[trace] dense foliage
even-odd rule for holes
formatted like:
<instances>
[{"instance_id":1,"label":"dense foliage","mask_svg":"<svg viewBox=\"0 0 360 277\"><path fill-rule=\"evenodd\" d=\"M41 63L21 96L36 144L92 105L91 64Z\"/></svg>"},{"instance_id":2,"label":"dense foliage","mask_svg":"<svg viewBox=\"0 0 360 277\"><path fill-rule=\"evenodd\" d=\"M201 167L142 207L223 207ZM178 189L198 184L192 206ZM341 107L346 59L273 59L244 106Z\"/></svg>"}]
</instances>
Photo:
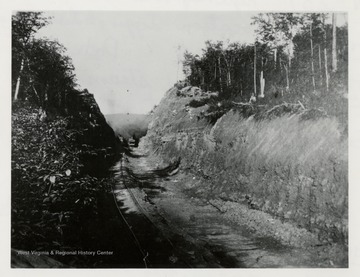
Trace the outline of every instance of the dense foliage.
<instances>
[{"instance_id":1,"label":"dense foliage","mask_svg":"<svg viewBox=\"0 0 360 277\"><path fill-rule=\"evenodd\" d=\"M37 12L19 12L12 16L12 122L11 197L11 247L18 250L36 251L98 249L102 248L110 249L112 243L103 236L102 232L111 233L104 228L113 229L114 222L106 223L104 213L110 218L118 214L111 213L113 201L112 196L109 192L111 180L107 179L109 166L113 163L121 150L119 142L112 129L108 125L93 96L86 90L77 90L74 69L70 58L65 54L66 48L56 41L35 38L36 32L49 23L49 19ZM101 259L90 261L88 257L59 257L66 265L91 266L96 262L101 263ZM114 256L110 259L119 258Z\"/></svg>"},{"instance_id":2,"label":"dense foliage","mask_svg":"<svg viewBox=\"0 0 360 277\"><path fill-rule=\"evenodd\" d=\"M311 94L321 97L334 93L347 94L348 60L348 37L347 25L339 27L334 24L327 24L328 14L268 13L259 15L253 18L253 22L256 26L257 38L253 45L242 44L235 42L226 45L221 41L214 42L210 41L206 42L201 56L185 52L183 64L186 80L190 85L197 86L204 90L218 91L221 99L234 99L248 102L252 94L258 99L266 98L266 103L275 98L303 100L301 99L311 97Z\"/></svg>"},{"instance_id":3,"label":"dense foliage","mask_svg":"<svg viewBox=\"0 0 360 277\"><path fill-rule=\"evenodd\" d=\"M61 246L71 244L67 240L72 239L77 243L82 240L76 236L81 232L75 232L68 226L76 226L82 221L81 217L94 217L97 212L97 194L104 189L102 182L95 177L86 176L81 173L83 165L80 159L84 147L77 145L79 131L72 128L70 119L61 117L55 119L51 122L42 122L39 118L35 108L27 106L23 107L18 106L12 122L12 229L13 247L24 249L49 249L49 245L53 249L57 249ZM72 224L68 223L73 220Z\"/></svg>"},{"instance_id":4,"label":"dense foliage","mask_svg":"<svg viewBox=\"0 0 360 277\"><path fill-rule=\"evenodd\" d=\"M12 16L12 92L13 100L26 99L48 112L57 113L64 113L66 110L66 100L69 94L76 93L76 82L73 65L70 57L65 54L66 48L58 42L43 38L39 39L35 38L36 32L49 23L49 18L43 16L38 12L19 12Z\"/></svg>"}]
</instances>

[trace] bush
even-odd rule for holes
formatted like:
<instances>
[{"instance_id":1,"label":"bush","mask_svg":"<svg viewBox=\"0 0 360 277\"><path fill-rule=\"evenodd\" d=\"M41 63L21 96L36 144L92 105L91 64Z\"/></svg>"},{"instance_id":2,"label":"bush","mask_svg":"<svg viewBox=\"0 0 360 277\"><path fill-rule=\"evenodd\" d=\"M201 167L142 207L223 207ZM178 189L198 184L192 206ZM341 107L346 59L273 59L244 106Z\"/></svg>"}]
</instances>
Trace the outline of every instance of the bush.
<instances>
[{"instance_id":1,"label":"bush","mask_svg":"<svg viewBox=\"0 0 360 277\"><path fill-rule=\"evenodd\" d=\"M99 198L109 190L105 179L85 174L85 168L81 153L86 153L98 156L102 151L90 145L80 145L78 139L84 128L72 129L74 118L58 116L52 120L40 121L38 110L23 102L18 102L13 111L12 120L12 164L11 171L12 199L11 214L12 218L11 239L11 247L16 249L29 250L83 249L88 247L87 243L93 231L92 227L99 219Z\"/></svg>"}]
</instances>

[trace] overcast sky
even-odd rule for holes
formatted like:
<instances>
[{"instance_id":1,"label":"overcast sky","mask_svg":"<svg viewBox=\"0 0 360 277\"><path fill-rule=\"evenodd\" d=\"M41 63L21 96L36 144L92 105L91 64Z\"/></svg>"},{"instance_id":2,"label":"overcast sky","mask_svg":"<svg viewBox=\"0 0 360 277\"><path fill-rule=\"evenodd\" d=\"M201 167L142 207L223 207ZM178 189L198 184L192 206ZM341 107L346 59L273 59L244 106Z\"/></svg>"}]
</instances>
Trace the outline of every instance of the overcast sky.
<instances>
[{"instance_id":1,"label":"overcast sky","mask_svg":"<svg viewBox=\"0 0 360 277\"><path fill-rule=\"evenodd\" d=\"M215 12L148 11L144 12L136 11L129 12L123 11L52 11L44 14L52 17L51 24L40 30L38 35L57 40L67 48L67 53L73 60L79 85L93 93L101 109L104 114L119 113L148 113L154 105L159 103L162 96L178 80L183 78L181 61L184 51L188 50L193 53L200 54L206 40L217 40L246 43L254 43L254 27L251 23L251 17L257 14L256 12L227 11ZM340 16L339 21L344 19Z\"/></svg>"},{"instance_id":2,"label":"overcast sky","mask_svg":"<svg viewBox=\"0 0 360 277\"><path fill-rule=\"evenodd\" d=\"M249 42L254 41L253 28L250 24L251 18L257 13L241 12L120 12L104 11L100 12L82 11L45 12L46 15L53 16L52 23L40 30L39 36L45 36L52 39L56 39L67 48L67 53L73 60L79 85L93 93L101 109L104 114L117 113L148 113L154 105L159 103L162 96L177 80L182 78L182 65L178 63L186 49L193 53L200 54L206 40L215 40Z\"/></svg>"}]
</instances>

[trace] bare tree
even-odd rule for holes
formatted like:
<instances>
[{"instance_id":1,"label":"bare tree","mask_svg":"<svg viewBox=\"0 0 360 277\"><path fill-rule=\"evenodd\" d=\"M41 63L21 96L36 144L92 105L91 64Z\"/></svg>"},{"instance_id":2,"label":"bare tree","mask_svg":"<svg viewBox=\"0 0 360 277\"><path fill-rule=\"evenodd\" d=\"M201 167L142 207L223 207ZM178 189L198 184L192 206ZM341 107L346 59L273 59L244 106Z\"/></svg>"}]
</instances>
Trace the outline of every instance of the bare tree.
<instances>
[{"instance_id":1,"label":"bare tree","mask_svg":"<svg viewBox=\"0 0 360 277\"><path fill-rule=\"evenodd\" d=\"M265 85L264 70L264 62L262 58L261 60L261 70L259 79L260 81L260 92L259 96L260 98L264 98L265 94L264 96Z\"/></svg>"},{"instance_id":2,"label":"bare tree","mask_svg":"<svg viewBox=\"0 0 360 277\"><path fill-rule=\"evenodd\" d=\"M18 100L22 74L23 74L25 60L27 59L26 54L27 48L30 41L33 37L36 32L40 29L48 24L48 17L43 17L41 12L18 12L12 16L12 28L13 44L13 48L19 52L17 53L21 58L20 67L17 78L14 96L13 100L15 101Z\"/></svg>"},{"instance_id":3,"label":"bare tree","mask_svg":"<svg viewBox=\"0 0 360 277\"><path fill-rule=\"evenodd\" d=\"M312 24L311 22L310 24L310 39L311 55L311 64L312 78L313 90L315 93L316 89L315 77L314 64L314 54L313 41Z\"/></svg>"},{"instance_id":4,"label":"bare tree","mask_svg":"<svg viewBox=\"0 0 360 277\"><path fill-rule=\"evenodd\" d=\"M324 42L324 60L325 76L326 90L328 93L329 87L329 77L328 68L327 53L326 42L327 44L326 27L325 22L326 16L324 13L322 17L323 21L323 30L324 38L323 36Z\"/></svg>"},{"instance_id":5,"label":"bare tree","mask_svg":"<svg viewBox=\"0 0 360 277\"><path fill-rule=\"evenodd\" d=\"M256 86L256 42L255 40L254 47L254 93L255 97L257 95Z\"/></svg>"},{"instance_id":6,"label":"bare tree","mask_svg":"<svg viewBox=\"0 0 360 277\"><path fill-rule=\"evenodd\" d=\"M323 84L323 81L322 68L321 52L321 46L319 43L318 46L319 50L318 48L319 63L319 67L320 79L320 86L324 85Z\"/></svg>"},{"instance_id":7,"label":"bare tree","mask_svg":"<svg viewBox=\"0 0 360 277\"><path fill-rule=\"evenodd\" d=\"M337 57L336 40L336 15L334 12L332 15L332 32L333 36L332 41L332 72L336 72L337 70Z\"/></svg>"}]
</instances>

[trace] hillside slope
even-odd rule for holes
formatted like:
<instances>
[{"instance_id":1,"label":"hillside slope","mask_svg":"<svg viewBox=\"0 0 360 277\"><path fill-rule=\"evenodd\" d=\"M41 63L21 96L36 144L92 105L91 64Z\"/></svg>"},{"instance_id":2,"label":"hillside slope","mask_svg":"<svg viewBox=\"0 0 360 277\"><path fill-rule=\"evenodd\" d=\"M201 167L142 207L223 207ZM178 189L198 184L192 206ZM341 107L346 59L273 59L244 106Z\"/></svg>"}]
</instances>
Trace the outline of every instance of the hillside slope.
<instances>
[{"instance_id":1,"label":"hillside slope","mask_svg":"<svg viewBox=\"0 0 360 277\"><path fill-rule=\"evenodd\" d=\"M67 105L68 115L48 114L44 119L42 110L27 101L18 101L13 104L12 117L11 198L11 242L13 267L64 267L61 263L53 263L46 252L50 251L77 250L102 247L109 249L109 245L104 244L101 233L109 227L110 223L103 223L104 213L110 219L109 208L112 199L111 195L107 193L109 189L105 176L109 167L118 156L121 146L117 137L106 122L92 94L85 91L70 95L73 106ZM94 262L87 257L60 255L56 255L52 257L70 266L91 266ZM31 251L44 252L43 255L29 254ZM102 259L95 261L102 263Z\"/></svg>"},{"instance_id":2,"label":"hillside slope","mask_svg":"<svg viewBox=\"0 0 360 277\"><path fill-rule=\"evenodd\" d=\"M192 101L207 98L205 93L183 93L174 87L168 91L154 112L153 120L150 124L148 133L143 142L150 151L159 156L167 163L181 158L181 168L197 175L199 181L190 189L194 195L202 198L225 201L226 205L233 202L243 204L251 210L258 210L269 214L296 227L310 232L315 239L311 241L302 241L290 233L273 231L270 235L290 245L307 245L339 243L346 246L348 239L348 159L346 126L340 125L336 118L327 116L317 110L307 110L298 105L284 104L246 117L242 108L232 108L212 125L206 118L209 113L209 106L205 104L194 108L188 105Z\"/></svg>"}]
</instances>

